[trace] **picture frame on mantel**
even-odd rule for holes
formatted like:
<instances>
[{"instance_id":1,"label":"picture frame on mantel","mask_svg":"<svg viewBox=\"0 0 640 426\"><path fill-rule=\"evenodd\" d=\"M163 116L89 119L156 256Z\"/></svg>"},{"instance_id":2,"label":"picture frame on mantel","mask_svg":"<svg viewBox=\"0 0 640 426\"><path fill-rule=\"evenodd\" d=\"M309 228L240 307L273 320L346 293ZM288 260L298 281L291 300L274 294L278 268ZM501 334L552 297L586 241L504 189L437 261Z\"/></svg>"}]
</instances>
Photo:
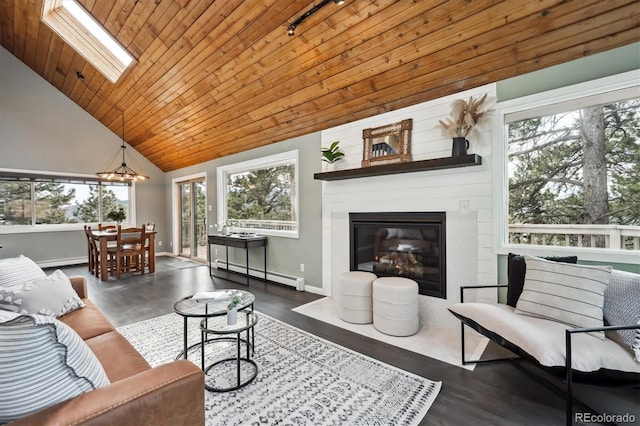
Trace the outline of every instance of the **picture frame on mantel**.
<instances>
[{"instance_id":1,"label":"picture frame on mantel","mask_svg":"<svg viewBox=\"0 0 640 426\"><path fill-rule=\"evenodd\" d=\"M412 119L407 119L396 123L374 128L368 128L363 130L363 154L362 167L409 162L411 161L411 143Z\"/></svg>"}]
</instances>

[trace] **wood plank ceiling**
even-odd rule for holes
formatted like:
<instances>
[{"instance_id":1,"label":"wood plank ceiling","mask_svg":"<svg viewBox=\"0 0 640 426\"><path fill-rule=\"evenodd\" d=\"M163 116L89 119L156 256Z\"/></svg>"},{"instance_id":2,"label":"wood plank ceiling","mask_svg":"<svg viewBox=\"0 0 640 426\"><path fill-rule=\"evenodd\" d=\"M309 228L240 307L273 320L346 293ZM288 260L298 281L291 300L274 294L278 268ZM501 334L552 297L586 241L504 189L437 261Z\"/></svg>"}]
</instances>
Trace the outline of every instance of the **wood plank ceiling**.
<instances>
[{"instance_id":1,"label":"wood plank ceiling","mask_svg":"<svg viewBox=\"0 0 640 426\"><path fill-rule=\"evenodd\" d=\"M610 49L640 40L640 0L449 0L347 0L341 7L331 2L301 24L292 38L286 35L288 24L321 0L251 0L79 0L82 5L137 59L114 86L39 20L43 0L0 0L0 34L3 47L120 136L121 130L120 114L93 94L75 75L78 70L84 74L86 83L126 113L126 141L165 172L173 170L447 95Z\"/></svg>"}]
</instances>

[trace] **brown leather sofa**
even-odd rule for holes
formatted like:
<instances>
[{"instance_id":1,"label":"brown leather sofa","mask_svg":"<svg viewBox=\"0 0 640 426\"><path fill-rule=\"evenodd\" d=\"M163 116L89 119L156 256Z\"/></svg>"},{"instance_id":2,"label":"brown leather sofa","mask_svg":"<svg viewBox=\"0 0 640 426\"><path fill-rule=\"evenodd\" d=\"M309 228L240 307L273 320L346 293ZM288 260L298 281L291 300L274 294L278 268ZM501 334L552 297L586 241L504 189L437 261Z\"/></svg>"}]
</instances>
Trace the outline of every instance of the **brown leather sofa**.
<instances>
[{"instance_id":1,"label":"brown leather sofa","mask_svg":"<svg viewBox=\"0 0 640 426\"><path fill-rule=\"evenodd\" d=\"M204 377L202 371L189 361L179 360L153 368L114 327L98 308L87 297L87 285L84 277L70 277L72 285L87 306L58 318L77 332L97 356L111 382L108 386L102 387L9 423L7 425L77 425L204 425Z\"/></svg>"}]
</instances>

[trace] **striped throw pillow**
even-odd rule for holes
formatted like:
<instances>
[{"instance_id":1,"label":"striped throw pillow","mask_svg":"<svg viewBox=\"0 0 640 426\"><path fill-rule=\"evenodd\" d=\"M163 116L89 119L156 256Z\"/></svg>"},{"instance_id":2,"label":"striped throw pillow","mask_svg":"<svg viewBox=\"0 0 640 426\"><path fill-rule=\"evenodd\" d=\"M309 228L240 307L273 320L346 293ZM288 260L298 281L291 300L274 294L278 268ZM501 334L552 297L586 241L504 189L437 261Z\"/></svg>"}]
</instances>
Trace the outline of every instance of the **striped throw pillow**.
<instances>
[{"instance_id":1,"label":"striped throw pillow","mask_svg":"<svg viewBox=\"0 0 640 426\"><path fill-rule=\"evenodd\" d=\"M45 272L32 260L24 255L18 256L20 257L0 259L0 287L14 286L20 284L37 279L42 278L46 276Z\"/></svg>"},{"instance_id":2,"label":"striped throw pillow","mask_svg":"<svg viewBox=\"0 0 640 426\"><path fill-rule=\"evenodd\" d=\"M607 266L587 266L553 262L530 256L525 256L526 270L525 281L523 291L516 305L516 313L549 319L564 323L574 327L603 327L603 315L604 293L609 282L612 268ZM604 339L604 332L591 333L599 338Z\"/></svg>"},{"instance_id":3,"label":"striped throw pillow","mask_svg":"<svg viewBox=\"0 0 640 426\"><path fill-rule=\"evenodd\" d=\"M52 317L36 315L22 315L7 311L0 311L0 396L0 424L14 420L75 397L89 391L110 384L107 376L95 355L73 329Z\"/></svg>"}]
</instances>

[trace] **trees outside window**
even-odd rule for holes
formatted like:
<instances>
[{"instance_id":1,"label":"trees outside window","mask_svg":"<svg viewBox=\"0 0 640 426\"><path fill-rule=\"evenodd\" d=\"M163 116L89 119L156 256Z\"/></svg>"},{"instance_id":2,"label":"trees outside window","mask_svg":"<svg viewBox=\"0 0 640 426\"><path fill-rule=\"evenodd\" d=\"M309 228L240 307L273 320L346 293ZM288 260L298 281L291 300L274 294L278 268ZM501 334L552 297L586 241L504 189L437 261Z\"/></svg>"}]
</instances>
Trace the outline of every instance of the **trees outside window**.
<instances>
[{"instance_id":1,"label":"trees outside window","mask_svg":"<svg viewBox=\"0 0 640 426\"><path fill-rule=\"evenodd\" d=\"M509 197L509 239L511 243L626 249L639 250L640 221L640 98L631 98L609 103L573 107L568 103L563 110L527 118L507 123Z\"/></svg>"},{"instance_id":2,"label":"trees outside window","mask_svg":"<svg viewBox=\"0 0 640 426\"><path fill-rule=\"evenodd\" d=\"M95 180L75 179L72 183L68 177L40 179L36 176L31 177L26 173L17 180L15 171L4 177L0 170L0 227L6 230L21 226L57 225L79 223L97 223L105 220L108 213L121 207L129 214L129 189L128 185L106 183Z\"/></svg>"},{"instance_id":3,"label":"trees outside window","mask_svg":"<svg viewBox=\"0 0 640 426\"><path fill-rule=\"evenodd\" d=\"M291 236L297 236L298 228L298 206L297 151L289 152L259 159L218 168L219 202L218 221L219 225L230 225L234 229L270 235Z\"/></svg>"},{"instance_id":4,"label":"trees outside window","mask_svg":"<svg viewBox=\"0 0 640 426\"><path fill-rule=\"evenodd\" d=\"M0 226L11 225L32 225L32 209L31 184L24 182L2 182L0 179Z\"/></svg>"}]
</instances>

